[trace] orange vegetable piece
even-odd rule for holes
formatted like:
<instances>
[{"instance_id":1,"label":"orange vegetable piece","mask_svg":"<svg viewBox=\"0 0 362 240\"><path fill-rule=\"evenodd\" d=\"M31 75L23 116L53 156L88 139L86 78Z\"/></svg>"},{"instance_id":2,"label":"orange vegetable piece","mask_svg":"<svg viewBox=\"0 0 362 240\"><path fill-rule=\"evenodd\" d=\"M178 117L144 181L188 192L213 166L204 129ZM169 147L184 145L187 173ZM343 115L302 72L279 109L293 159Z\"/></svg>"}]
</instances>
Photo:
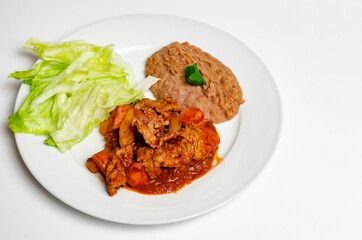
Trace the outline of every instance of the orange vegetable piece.
<instances>
[{"instance_id":1,"label":"orange vegetable piece","mask_svg":"<svg viewBox=\"0 0 362 240\"><path fill-rule=\"evenodd\" d=\"M133 125L132 122L135 116L134 109L132 108L128 110L127 111L120 124L119 129L119 143L120 147L124 147L134 142L135 140L135 130Z\"/></svg>"},{"instance_id":2,"label":"orange vegetable piece","mask_svg":"<svg viewBox=\"0 0 362 240\"><path fill-rule=\"evenodd\" d=\"M181 125L184 126L185 126L188 124L194 123L195 125L199 125L203 123L205 119L204 112L203 114L202 110L196 107L185 108L180 114L180 117L179 117Z\"/></svg>"},{"instance_id":3,"label":"orange vegetable piece","mask_svg":"<svg viewBox=\"0 0 362 240\"><path fill-rule=\"evenodd\" d=\"M139 162L135 162L131 164L127 170L127 183L132 186L139 186L144 184L151 180L150 179L147 174L143 165Z\"/></svg>"},{"instance_id":4,"label":"orange vegetable piece","mask_svg":"<svg viewBox=\"0 0 362 240\"><path fill-rule=\"evenodd\" d=\"M109 118L107 118L107 119L101 122L100 125L100 133L104 136L106 136L108 134L108 130Z\"/></svg>"},{"instance_id":5,"label":"orange vegetable piece","mask_svg":"<svg viewBox=\"0 0 362 240\"><path fill-rule=\"evenodd\" d=\"M181 126L179 116L176 112L172 112L171 115L169 127L168 133L177 132L181 130Z\"/></svg>"},{"instance_id":6,"label":"orange vegetable piece","mask_svg":"<svg viewBox=\"0 0 362 240\"><path fill-rule=\"evenodd\" d=\"M205 151L210 153L214 151L218 146L220 142L220 138L218 133L215 127L212 123L213 122L206 121L201 127L203 134L204 147Z\"/></svg>"},{"instance_id":7,"label":"orange vegetable piece","mask_svg":"<svg viewBox=\"0 0 362 240\"><path fill-rule=\"evenodd\" d=\"M112 110L109 117L105 120L100 123L100 133L104 136L108 134L111 131L118 129L122 120L124 116L126 111L125 110L122 106L118 105L113 111Z\"/></svg>"},{"instance_id":8,"label":"orange vegetable piece","mask_svg":"<svg viewBox=\"0 0 362 240\"><path fill-rule=\"evenodd\" d=\"M89 171L93 173L97 173L98 171L97 165L95 163L91 158L89 158L86 163L86 165Z\"/></svg>"},{"instance_id":9,"label":"orange vegetable piece","mask_svg":"<svg viewBox=\"0 0 362 240\"><path fill-rule=\"evenodd\" d=\"M106 166L112 155L112 153L107 149L103 149L103 150L93 155L91 158L96 165L98 169L99 172L104 176L105 176L105 172Z\"/></svg>"}]
</instances>

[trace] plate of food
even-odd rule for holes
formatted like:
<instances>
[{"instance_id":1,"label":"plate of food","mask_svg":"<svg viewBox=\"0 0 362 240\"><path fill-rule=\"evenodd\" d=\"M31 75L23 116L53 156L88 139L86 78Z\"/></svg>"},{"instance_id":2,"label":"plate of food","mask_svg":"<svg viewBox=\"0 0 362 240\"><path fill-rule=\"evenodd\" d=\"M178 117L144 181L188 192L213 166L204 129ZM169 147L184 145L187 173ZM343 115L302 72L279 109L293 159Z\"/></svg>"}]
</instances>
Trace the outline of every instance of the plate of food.
<instances>
[{"instance_id":1,"label":"plate of food","mask_svg":"<svg viewBox=\"0 0 362 240\"><path fill-rule=\"evenodd\" d=\"M212 26L196 21L174 16L150 14L141 14L117 17L89 25L69 35L57 43L44 42L31 37L24 46L40 58L31 70L13 72L10 77L23 80L16 101L14 114L9 117L9 126L14 131L17 145L24 162L35 178L53 195L70 206L92 216L115 222L133 224L163 224L188 219L210 211L224 204L240 194L265 166L276 145L281 123L281 104L276 86L268 70L255 54L236 38Z\"/></svg>"}]
</instances>

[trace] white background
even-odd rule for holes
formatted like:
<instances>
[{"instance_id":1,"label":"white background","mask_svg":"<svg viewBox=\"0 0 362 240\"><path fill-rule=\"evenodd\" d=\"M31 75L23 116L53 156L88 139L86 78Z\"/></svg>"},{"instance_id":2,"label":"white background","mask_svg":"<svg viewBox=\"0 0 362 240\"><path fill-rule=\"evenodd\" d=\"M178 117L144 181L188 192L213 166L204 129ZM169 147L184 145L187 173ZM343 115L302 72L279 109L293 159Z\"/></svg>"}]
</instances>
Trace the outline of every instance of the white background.
<instances>
[{"instance_id":1,"label":"white background","mask_svg":"<svg viewBox=\"0 0 362 240\"><path fill-rule=\"evenodd\" d=\"M191 1L187 0L179 1L120 1L85 1L67 0L57 1L25 0L10 1L0 0L0 89L1 93L0 144L1 148L0 167L0 239L162 239L347 239L362 239L362 15L362 1L328 1L316 0L294 1L259 0L249 1ZM229 203L207 214L187 221L157 226L135 226L118 224L96 219L67 206L48 193L34 178L24 164L18 152L12 132L8 129L7 116L12 114L15 100L20 82L6 78L11 72L30 68L36 59L21 51L26 40L32 36L48 41L56 41L68 34L86 25L108 18L133 13L160 13L181 16L201 21L222 29L238 38L260 57L272 74L280 91L283 107L283 121L280 139L270 162L258 177L244 193Z\"/></svg>"}]
</instances>

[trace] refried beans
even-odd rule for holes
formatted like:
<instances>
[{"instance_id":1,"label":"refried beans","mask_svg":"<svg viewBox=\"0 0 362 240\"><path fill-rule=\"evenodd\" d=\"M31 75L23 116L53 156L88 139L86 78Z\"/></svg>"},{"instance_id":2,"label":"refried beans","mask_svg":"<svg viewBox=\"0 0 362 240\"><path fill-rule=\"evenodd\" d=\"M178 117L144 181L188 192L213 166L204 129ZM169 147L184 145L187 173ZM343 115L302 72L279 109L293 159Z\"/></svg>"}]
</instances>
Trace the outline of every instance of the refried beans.
<instances>
[{"instance_id":1,"label":"refried beans","mask_svg":"<svg viewBox=\"0 0 362 240\"><path fill-rule=\"evenodd\" d=\"M188 42L181 43L177 42L173 42L156 52L147 59L146 68L146 76L151 75L161 79L150 88L157 99L172 97L180 106L182 110L191 107L197 107L203 110L206 120L210 120L216 123L221 123L231 119L238 113L239 105L244 102L241 88L237 79L230 69L213 56L197 47L189 44ZM197 63L198 68L204 79L206 80L207 84L200 86L191 85L186 82L185 73L185 67Z\"/></svg>"}]
</instances>

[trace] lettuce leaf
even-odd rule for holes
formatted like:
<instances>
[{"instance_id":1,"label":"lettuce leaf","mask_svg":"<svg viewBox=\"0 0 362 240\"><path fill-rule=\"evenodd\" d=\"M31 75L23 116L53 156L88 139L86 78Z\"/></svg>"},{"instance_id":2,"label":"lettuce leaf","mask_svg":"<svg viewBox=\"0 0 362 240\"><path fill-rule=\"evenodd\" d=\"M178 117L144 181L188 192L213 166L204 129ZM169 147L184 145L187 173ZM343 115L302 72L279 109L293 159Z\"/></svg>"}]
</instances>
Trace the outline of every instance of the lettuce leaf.
<instances>
[{"instance_id":1,"label":"lettuce leaf","mask_svg":"<svg viewBox=\"0 0 362 240\"><path fill-rule=\"evenodd\" d=\"M78 41L59 43L50 43L31 38L26 42L25 47L40 58L39 62L35 64L34 68L26 71L17 71L8 76L17 79L22 79L24 83L30 85L30 93L18 111L8 118L9 127L16 133L29 133L48 136L45 143L51 146L56 146L60 152L64 152L87 137L100 122L107 118L109 113L115 106L141 100L144 96L143 92L148 90L142 86L150 86L159 79L150 78L144 83L136 85L132 66L123 60L113 49L113 45L99 46L82 41Z\"/></svg>"}]
</instances>

